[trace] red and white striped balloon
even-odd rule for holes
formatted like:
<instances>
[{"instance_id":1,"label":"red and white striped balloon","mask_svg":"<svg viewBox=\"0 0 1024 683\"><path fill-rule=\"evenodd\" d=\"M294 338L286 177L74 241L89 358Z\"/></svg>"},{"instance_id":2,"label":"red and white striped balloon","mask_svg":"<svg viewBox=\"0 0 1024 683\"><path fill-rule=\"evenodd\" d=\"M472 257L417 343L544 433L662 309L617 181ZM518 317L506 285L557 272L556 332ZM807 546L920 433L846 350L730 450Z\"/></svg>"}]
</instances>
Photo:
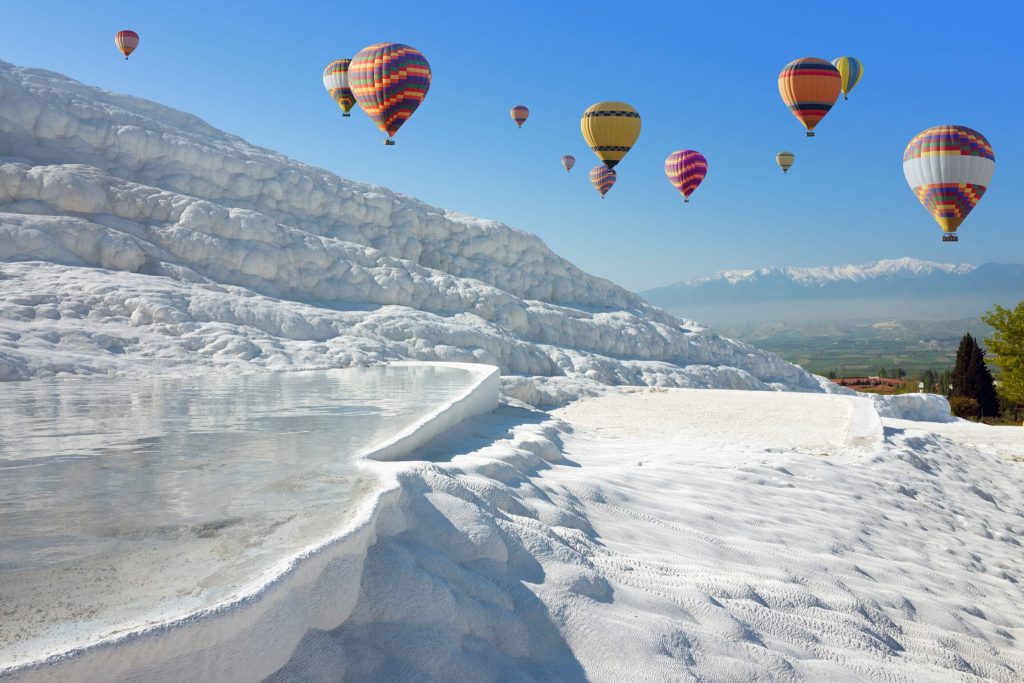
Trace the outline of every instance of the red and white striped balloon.
<instances>
[{"instance_id":1,"label":"red and white striped balloon","mask_svg":"<svg viewBox=\"0 0 1024 683\"><path fill-rule=\"evenodd\" d=\"M127 60L129 56L137 47L140 41L138 34L131 30L120 30L115 37L115 44Z\"/></svg>"}]
</instances>

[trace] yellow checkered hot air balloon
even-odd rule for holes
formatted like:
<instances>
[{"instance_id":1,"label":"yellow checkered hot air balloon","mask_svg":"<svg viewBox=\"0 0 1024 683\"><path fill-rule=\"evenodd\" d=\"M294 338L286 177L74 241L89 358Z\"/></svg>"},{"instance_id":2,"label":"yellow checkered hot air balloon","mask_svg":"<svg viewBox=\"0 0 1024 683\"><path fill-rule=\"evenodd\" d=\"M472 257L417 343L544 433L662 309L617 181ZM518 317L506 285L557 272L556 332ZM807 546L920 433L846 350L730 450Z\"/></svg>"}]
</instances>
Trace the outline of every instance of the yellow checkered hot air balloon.
<instances>
[{"instance_id":1,"label":"yellow checkered hot air balloon","mask_svg":"<svg viewBox=\"0 0 1024 683\"><path fill-rule=\"evenodd\" d=\"M623 102L608 101L595 104L586 109L581 119L581 131L588 145L608 169L612 169L625 155L637 140L641 129L641 121L639 113L631 106Z\"/></svg>"}]
</instances>

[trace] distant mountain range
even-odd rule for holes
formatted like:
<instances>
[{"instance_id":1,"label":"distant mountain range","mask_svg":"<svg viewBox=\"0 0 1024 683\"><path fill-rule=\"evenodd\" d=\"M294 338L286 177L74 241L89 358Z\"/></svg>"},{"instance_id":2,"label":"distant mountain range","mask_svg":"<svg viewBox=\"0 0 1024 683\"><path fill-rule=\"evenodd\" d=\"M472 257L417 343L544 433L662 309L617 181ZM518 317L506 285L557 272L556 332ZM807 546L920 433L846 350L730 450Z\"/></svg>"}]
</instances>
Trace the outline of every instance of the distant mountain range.
<instances>
[{"instance_id":1,"label":"distant mountain range","mask_svg":"<svg viewBox=\"0 0 1024 683\"><path fill-rule=\"evenodd\" d=\"M754 320L879 319L893 318L916 319L948 319L978 316L994 304L1011 305L1024 298L1024 264L945 264L904 257L858 265L810 267L771 267L754 270L728 270L706 277L639 292L646 300L671 312L713 324L723 324Z\"/></svg>"}]
</instances>

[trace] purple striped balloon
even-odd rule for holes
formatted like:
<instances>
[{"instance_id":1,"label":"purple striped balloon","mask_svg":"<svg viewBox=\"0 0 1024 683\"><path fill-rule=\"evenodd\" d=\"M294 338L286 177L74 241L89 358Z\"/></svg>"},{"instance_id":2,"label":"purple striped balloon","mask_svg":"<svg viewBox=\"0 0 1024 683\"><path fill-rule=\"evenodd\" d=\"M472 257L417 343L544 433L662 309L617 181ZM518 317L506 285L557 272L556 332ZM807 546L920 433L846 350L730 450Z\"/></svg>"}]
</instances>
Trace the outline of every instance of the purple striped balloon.
<instances>
[{"instance_id":1,"label":"purple striped balloon","mask_svg":"<svg viewBox=\"0 0 1024 683\"><path fill-rule=\"evenodd\" d=\"M599 165L592 168L590 172L590 182L603 198L615 183L617 178L617 175L614 169L610 169L603 165Z\"/></svg>"},{"instance_id":2,"label":"purple striped balloon","mask_svg":"<svg viewBox=\"0 0 1024 683\"><path fill-rule=\"evenodd\" d=\"M665 160L665 173L672 184L684 197L684 201L688 202L690 196L701 183L707 174L708 168L707 161L703 155L694 150L681 150L671 153Z\"/></svg>"}]
</instances>

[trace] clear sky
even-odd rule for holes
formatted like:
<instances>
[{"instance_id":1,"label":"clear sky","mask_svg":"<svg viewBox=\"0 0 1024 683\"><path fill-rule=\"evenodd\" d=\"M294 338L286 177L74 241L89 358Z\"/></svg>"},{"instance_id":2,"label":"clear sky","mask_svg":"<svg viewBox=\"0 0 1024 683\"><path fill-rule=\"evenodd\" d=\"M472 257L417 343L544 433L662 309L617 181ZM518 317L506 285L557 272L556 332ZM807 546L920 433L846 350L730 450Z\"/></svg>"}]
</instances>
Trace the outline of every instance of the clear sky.
<instances>
[{"instance_id":1,"label":"clear sky","mask_svg":"<svg viewBox=\"0 0 1024 683\"><path fill-rule=\"evenodd\" d=\"M521 1L517 2L193 2L4 0L0 25L0 60L51 69L95 85L148 98L198 115L217 127L354 180L377 183L441 206L499 220L542 237L551 248L585 269L633 289L644 289L729 268L854 263L902 256L967 263L1024 261L1024 54L1021 49L1023 10L1018 2L862 2L858 3ZM996 173L988 192L962 228L959 244L942 244L939 229L907 188L902 172L902 152L911 137L926 127L946 123L967 125L985 134L996 150ZM324 65L380 41L404 42L421 50L432 65L433 81L426 101L387 148L382 135L358 108L344 120L320 83ZM811 140L779 99L776 77L786 62L805 55L831 59L844 54L860 58L866 73L847 103L840 99ZM587 182L587 170L598 162L581 139L578 117L587 106L603 99L633 103L643 116L642 136L618 168L619 180L603 202ZM685 148L700 150L709 160L709 175L686 206L663 174L665 155ZM142 45L127 64L115 49L112 35L124 27L140 32ZM781 148L797 153L796 164L785 177L773 162ZM531 108L530 120L519 131L507 111L519 102ZM567 176L558 160L566 152L577 156L577 167Z\"/></svg>"}]
</instances>

